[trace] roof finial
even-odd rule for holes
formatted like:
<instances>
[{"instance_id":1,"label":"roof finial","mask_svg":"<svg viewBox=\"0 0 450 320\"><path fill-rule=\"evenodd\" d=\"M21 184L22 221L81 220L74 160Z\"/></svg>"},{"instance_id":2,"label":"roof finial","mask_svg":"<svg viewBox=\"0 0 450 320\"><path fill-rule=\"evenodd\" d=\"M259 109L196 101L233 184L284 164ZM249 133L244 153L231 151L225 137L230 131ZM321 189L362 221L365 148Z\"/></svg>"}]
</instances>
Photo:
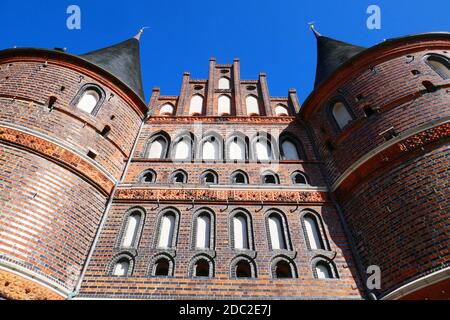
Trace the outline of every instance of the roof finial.
<instances>
[{"instance_id":1,"label":"roof finial","mask_svg":"<svg viewBox=\"0 0 450 320\"><path fill-rule=\"evenodd\" d=\"M309 22L308 24L310 28L313 32L316 37L317 38L321 36L322 36L315 28L314 23L315 25L315 21L311 21L313 22Z\"/></svg>"},{"instance_id":2,"label":"roof finial","mask_svg":"<svg viewBox=\"0 0 450 320\"><path fill-rule=\"evenodd\" d=\"M134 37L136 40L140 41L140 39L146 28L147 29L150 27L142 27L139 31Z\"/></svg>"}]
</instances>

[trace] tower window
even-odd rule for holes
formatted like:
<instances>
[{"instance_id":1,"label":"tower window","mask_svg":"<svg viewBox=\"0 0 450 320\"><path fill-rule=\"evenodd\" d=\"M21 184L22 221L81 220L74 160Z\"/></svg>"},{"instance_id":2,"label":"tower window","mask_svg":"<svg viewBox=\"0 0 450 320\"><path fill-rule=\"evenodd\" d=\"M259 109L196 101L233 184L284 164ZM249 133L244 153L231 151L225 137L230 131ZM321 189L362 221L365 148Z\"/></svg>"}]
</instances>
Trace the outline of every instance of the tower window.
<instances>
[{"instance_id":1,"label":"tower window","mask_svg":"<svg viewBox=\"0 0 450 320\"><path fill-rule=\"evenodd\" d=\"M170 265L168 260L165 258L161 258L156 262L154 275L157 276L168 276L169 274Z\"/></svg>"},{"instance_id":2,"label":"tower window","mask_svg":"<svg viewBox=\"0 0 450 320\"><path fill-rule=\"evenodd\" d=\"M425 62L439 75L444 79L450 79L450 62L448 58L440 55L436 55L434 54L426 57Z\"/></svg>"},{"instance_id":3,"label":"tower window","mask_svg":"<svg viewBox=\"0 0 450 320\"><path fill-rule=\"evenodd\" d=\"M113 271L113 275L116 276L122 277L127 275L128 274L129 266L129 261L125 260L127 259L122 259L116 264Z\"/></svg>"},{"instance_id":4,"label":"tower window","mask_svg":"<svg viewBox=\"0 0 450 320\"><path fill-rule=\"evenodd\" d=\"M160 115L163 116L172 116L174 112L174 108L173 105L169 104L165 104L161 107L160 111Z\"/></svg>"},{"instance_id":5,"label":"tower window","mask_svg":"<svg viewBox=\"0 0 450 320\"><path fill-rule=\"evenodd\" d=\"M203 259L200 259L196 262L195 267L195 271L194 276L199 277L209 277L210 273L209 263L207 260Z\"/></svg>"},{"instance_id":6,"label":"tower window","mask_svg":"<svg viewBox=\"0 0 450 320\"><path fill-rule=\"evenodd\" d=\"M278 278L293 278L293 276L290 264L286 261L285 260L281 260L276 264L275 269L275 277Z\"/></svg>"},{"instance_id":7,"label":"tower window","mask_svg":"<svg viewBox=\"0 0 450 320\"><path fill-rule=\"evenodd\" d=\"M224 95L223 95L219 97L218 102L218 115L221 116L229 116L231 113L231 100L228 96Z\"/></svg>"},{"instance_id":8,"label":"tower window","mask_svg":"<svg viewBox=\"0 0 450 320\"><path fill-rule=\"evenodd\" d=\"M281 137L280 142L281 140L281 149L280 147L281 158L284 160L297 161L301 159L299 148L301 148L300 143L295 139L286 134Z\"/></svg>"},{"instance_id":9,"label":"tower window","mask_svg":"<svg viewBox=\"0 0 450 320\"><path fill-rule=\"evenodd\" d=\"M197 94L198 95L194 95L191 100L190 107L189 115L194 116L202 115L203 113L203 102L204 100L202 96Z\"/></svg>"},{"instance_id":10,"label":"tower window","mask_svg":"<svg viewBox=\"0 0 450 320\"><path fill-rule=\"evenodd\" d=\"M222 90L226 90L230 89L230 80L228 78L224 77L222 77L221 79L220 77L218 88Z\"/></svg>"},{"instance_id":11,"label":"tower window","mask_svg":"<svg viewBox=\"0 0 450 320\"><path fill-rule=\"evenodd\" d=\"M256 154L256 159L259 160L265 161L273 159L273 155L271 142L267 139L265 138L258 138L255 144Z\"/></svg>"},{"instance_id":12,"label":"tower window","mask_svg":"<svg viewBox=\"0 0 450 320\"><path fill-rule=\"evenodd\" d=\"M209 214L207 213L201 213L196 219L196 235L195 248L198 249L209 249L211 246L211 218Z\"/></svg>"},{"instance_id":13,"label":"tower window","mask_svg":"<svg viewBox=\"0 0 450 320\"><path fill-rule=\"evenodd\" d=\"M202 159L205 160L218 160L220 156L220 152L219 150L221 145L218 140L215 136L210 136L204 140L202 147Z\"/></svg>"},{"instance_id":14,"label":"tower window","mask_svg":"<svg viewBox=\"0 0 450 320\"><path fill-rule=\"evenodd\" d=\"M240 260L236 265L236 277L239 278L250 278L251 276L251 267L249 262L245 260Z\"/></svg>"},{"instance_id":15,"label":"tower window","mask_svg":"<svg viewBox=\"0 0 450 320\"><path fill-rule=\"evenodd\" d=\"M349 123L353 120L353 118L350 114L348 110L346 105L342 102L338 101L340 102L335 102L332 107L332 114L338 126L341 130Z\"/></svg>"},{"instance_id":16,"label":"tower window","mask_svg":"<svg viewBox=\"0 0 450 320\"><path fill-rule=\"evenodd\" d=\"M228 145L228 158L231 160L237 160L241 161L246 160L246 156L247 144L243 138L237 136L230 138Z\"/></svg>"},{"instance_id":17,"label":"tower window","mask_svg":"<svg viewBox=\"0 0 450 320\"><path fill-rule=\"evenodd\" d=\"M101 88L94 84L87 84L81 88L77 95L72 103L76 106L76 108L82 111L90 114L95 115L99 109L104 99L105 95L104 91Z\"/></svg>"},{"instance_id":18,"label":"tower window","mask_svg":"<svg viewBox=\"0 0 450 320\"><path fill-rule=\"evenodd\" d=\"M286 107L282 105L278 105L277 107L276 105L275 112L276 116L280 116L278 117L285 116L289 116L289 112L287 108L288 107Z\"/></svg>"},{"instance_id":19,"label":"tower window","mask_svg":"<svg viewBox=\"0 0 450 320\"><path fill-rule=\"evenodd\" d=\"M192 159L193 151L193 141L191 137L187 135L182 137L181 137L175 145L174 149L174 156L175 160L188 160Z\"/></svg>"},{"instance_id":20,"label":"tower window","mask_svg":"<svg viewBox=\"0 0 450 320\"><path fill-rule=\"evenodd\" d=\"M260 115L259 104L257 98L254 96L251 95L246 98L246 102L247 114L249 116L256 116Z\"/></svg>"}]
</instances>

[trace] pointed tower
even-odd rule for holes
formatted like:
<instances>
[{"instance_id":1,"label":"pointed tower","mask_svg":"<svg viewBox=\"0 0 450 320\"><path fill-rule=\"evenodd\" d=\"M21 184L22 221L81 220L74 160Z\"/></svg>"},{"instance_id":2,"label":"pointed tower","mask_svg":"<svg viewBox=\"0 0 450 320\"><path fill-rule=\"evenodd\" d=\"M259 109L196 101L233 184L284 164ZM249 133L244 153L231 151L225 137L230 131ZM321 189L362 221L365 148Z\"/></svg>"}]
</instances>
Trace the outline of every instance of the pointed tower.
<instances>
[{"instance_id":1,"label":"pointed tower","mask_svg":"<svg viewBox=\"0 0 450 320\"><path fill-rule=\"evenodd\" d=\"M140 55L140 39L144 30L142 28L138 34L134 37L118 44L81 55L82 58L104 69L120 80L128 86L142 99L144 99L144 94L142 82Z\"/></svg>"},{"instance_id":2,"label":"pointed tower","mask_svg":"<svg viewBox=\"0 0 450 320\"><path fill-rule=\"evenodd\" d=\"M354 56L367 49L365 48L350 44L327 37L323 36L311 25L311 28L317 40L317 66L315 84L316 87L325 80L344 63Z\"/></svg>"}]
</instances>

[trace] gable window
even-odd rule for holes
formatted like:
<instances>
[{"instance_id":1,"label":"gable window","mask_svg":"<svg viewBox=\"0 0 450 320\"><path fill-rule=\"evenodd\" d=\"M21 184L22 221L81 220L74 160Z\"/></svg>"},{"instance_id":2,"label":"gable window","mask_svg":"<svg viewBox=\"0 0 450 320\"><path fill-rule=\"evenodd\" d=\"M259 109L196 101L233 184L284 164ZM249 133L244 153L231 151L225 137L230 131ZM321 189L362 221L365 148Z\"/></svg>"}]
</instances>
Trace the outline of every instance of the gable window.
<instances>
[{"instance_id":1,"label":"gable window","mask_svg":"<svg viewBox=\"0 0 450 320\"><path fill-rule=\"evenodd\" d=\"M218 115L221 116L229 116L231 113L231 100L228 96L224 95L223 95L219 97L218 102Z\"/></svg>"},{"instance_id":2,"label":"gable window","mask_svg":"<svg viewBox=\"0 0 450 320\"><path fill-rule=\"evenodd\" d=\"M282 105L277 105L275 109L275 112L276 116L280 116L278 117L285 116L289 116L289 112L287 108L288 107L286 107Z\"/></svg>"},{"instance_id":3,"label":"gable window","mask_svg":"<svg viewBox=\"0 0 450 320\"><path fill-rule=\"evenodd\" d=\"M257 98L254 96L251 95L246 98L246 103L247 115L250 116L256 116L260 115L259 104Z\"/></svg>"},{"instance_id":4,"label":"gable window","mask_svg":"<svg viewBox=\"0 0 450 320\"><path fill-rule=\"evenodd\" d=\"M333 104L332 109L332 114L334 118L334 119L341 130L349 123L353 120L353 119L347 108L347 107L343 102L339 101Z\"/></svg>"},{"instance_id":5,"label":"gable window","mask_svg":"<svg viewBox=\"0 0 450 320\"><path fill-rule=\"evenodd\" d=\"M189 115L194 116L198 116L203 114L203 102L204 100L202 96L198 95L194 95L191 100L190 104L190 108Z\"/></svg>"},{"instance_id":6,"label":"gable window","mask_svg":"<svg viewBox=\"0 0 450 320\"><path fill-rule=\"evenodd\" d=\"M226 90L230 89L230 80L228 78L224 77L223 77L219 79L218 89L222 90Z\"/></svg>"},{"instance_id":7,"label":"gable window","mask_svg":"<svg viewBox=\"0 0 450 320\"><path fill-rule=\"evenodd\" d=\"M444 79L450 79L450 62L448 58L440 55L436 55L434 54L426 57L425 61L432 69Z\"/></svg>"},{"instance_id":8,"label":"gable window","mask_svg":"<svg viewBox=\"0 0 450 320\"><path fill-rule=\"evenodd\" d=\"M174 112L174 108L173 105L166 103L168 104L165 104L161 107L159 115L160 114L162 116L172 116Z\"/></svg>"}]
</instances>

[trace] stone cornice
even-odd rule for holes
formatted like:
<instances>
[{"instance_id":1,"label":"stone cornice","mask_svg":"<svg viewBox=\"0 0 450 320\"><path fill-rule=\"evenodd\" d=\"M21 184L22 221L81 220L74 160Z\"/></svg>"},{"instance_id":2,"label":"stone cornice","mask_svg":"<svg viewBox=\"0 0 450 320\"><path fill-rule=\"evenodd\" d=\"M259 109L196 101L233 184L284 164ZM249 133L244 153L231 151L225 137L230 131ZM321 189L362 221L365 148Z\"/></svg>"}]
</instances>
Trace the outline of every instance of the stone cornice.
<instances>
[{"instance_id":1,"label":"stone cornice","mask_svg":"<svg viewBox=\"0 0 450 320\"><path fill-rule=\"evenodd\" d=\"M198 189L159 189L137 188L120 188L116 190L115 201L131 202L136 201L142 202L148 201L153 202L157 201L175 203L192 203L193 200L196 203L227 203L254 204L295 204L300 203L304 204L329 202L329 200L327 192L311 191L259 190L220 190Z\"/></svg>"},{"instance_id":2,"label":"stone cornice","mask_svg":"<svg viewBox=\"0 0 450 320\"><path fill-rule=\"evenodd\" d=\"M95 166L75 153L61 146L28 133L11 128L8 128L0 125L0 141L7 143L32 152L38 154L51 161L67 168L76 174L82 177L88 181L105 195L109 195L114 187L114 182L112 181Z\"/></svg>"}]
</instances>

